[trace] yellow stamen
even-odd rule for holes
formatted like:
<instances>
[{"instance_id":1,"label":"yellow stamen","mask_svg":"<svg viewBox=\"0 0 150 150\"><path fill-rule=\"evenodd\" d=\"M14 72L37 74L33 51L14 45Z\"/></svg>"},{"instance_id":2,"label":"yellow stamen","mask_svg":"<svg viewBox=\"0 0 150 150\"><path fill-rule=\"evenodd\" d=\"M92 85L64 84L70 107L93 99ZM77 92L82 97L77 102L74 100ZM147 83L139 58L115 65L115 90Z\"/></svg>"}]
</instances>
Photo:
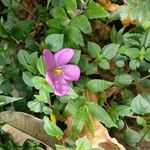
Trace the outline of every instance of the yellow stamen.
<instances>
[{"instance_id":1,"label":"yellow stamen","mask_svg":"<svg viewBox=\"0 0 150 150\"><path fill-rule=\"evenodd\" d=\"M53 73L57 75L59 75L63 72L62 71L60 67L56 67L55 69L54 67Z\"/></svg>"}]
</instances>

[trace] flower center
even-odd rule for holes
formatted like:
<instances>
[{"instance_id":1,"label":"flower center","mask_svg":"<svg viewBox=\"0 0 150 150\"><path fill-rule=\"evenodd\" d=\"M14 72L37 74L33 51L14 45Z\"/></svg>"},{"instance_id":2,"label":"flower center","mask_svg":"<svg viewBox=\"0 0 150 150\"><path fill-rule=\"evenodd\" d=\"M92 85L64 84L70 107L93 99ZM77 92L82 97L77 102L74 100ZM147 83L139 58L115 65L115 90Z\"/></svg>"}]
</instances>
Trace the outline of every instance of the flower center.
<instances>
[{"instance_id":1,"label":"flower center","mask_svg":"<svg viewBox=\"0 0 150 150\"><path fill-rule=\"evenodd\" d=\"M57 67L53 69L53 73L57 75L59 75L63 72L62 71L60 67Z\"/></svg>"}]
</instances>

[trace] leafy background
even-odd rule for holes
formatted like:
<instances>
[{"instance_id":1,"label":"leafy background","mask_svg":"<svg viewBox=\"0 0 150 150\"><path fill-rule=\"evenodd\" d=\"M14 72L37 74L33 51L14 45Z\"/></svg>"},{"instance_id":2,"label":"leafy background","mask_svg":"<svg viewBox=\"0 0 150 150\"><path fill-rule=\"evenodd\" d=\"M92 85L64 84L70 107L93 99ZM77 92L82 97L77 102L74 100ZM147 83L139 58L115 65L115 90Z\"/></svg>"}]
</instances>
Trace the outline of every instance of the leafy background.
<instances>
[{"instance_id":1,"label":"leafy background","mask_svg":"<svg viewBox=\"0 0 150 150\"><path fill-rule=\"evenodd\" d=\"M35 0L1 0L0 3L0 69L0 122L1 126L0 141L0 149L22 149L41 150L51 147L59 150L63 149L90 150L95 146L99 149L110 149L114 150L118 149L123 150L122 145L117 144L117 149L114 145L113 140L109 137L108 130L112 138L116 136L116 139L128 149L138 149L144 145L149 146L142 143L150 140L150 115L149 117L150 109L150 41L150 0L134 0L131 1L127 0L96 0L49 0L45 1ZM70 84L70 90L68 94L62 97L54 96L52 88L45 79L45 66L41 55L44 48L48 48L53 52L57 52L64 47L69 47L75 49L75 54L70 63L78 64L81 70L81 76L79 81ZM51 141L53 137L56 141L49 145L44 141L48 137ZM42 139L35 135L36 132L43 134ZM30 119L31 123L27 124L27 130L24 126ZM105 138L105 145L99 141ZM31 124L35 124L36 128L34 130ZM17 133L14 137L13 129ZM19 137L19 141L17 141L15 136ZM26 114L28 119L24 120ZM2 112L7 110L12 112L6 112ZM28 129L33 129L29 133ZM26 138L21 139L22 136ZM24 112L25 114L19 113Z\"/></svg>"}]
</instances>

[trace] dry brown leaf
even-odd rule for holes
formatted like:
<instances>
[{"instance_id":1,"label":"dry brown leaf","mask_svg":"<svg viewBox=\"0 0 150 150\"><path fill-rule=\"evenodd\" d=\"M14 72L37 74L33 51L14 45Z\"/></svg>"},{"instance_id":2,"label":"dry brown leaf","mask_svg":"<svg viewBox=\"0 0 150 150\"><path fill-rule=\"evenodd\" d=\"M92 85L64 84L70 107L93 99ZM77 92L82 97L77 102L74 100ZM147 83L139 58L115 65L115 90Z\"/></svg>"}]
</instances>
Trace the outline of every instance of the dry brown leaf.
<instances>
[{"instance_id":1,"label":"dry brown leaf","mask_svg":"<svg viewBox=\"0 0 150 150\"><path fill-rule=\"evenodd\" d=\"M107 98L111 97L112 95L117 94L121 92L122 88L116 86L112 86L112 87L106 90Z\"/></svg>"},{"instance_id":2,"label":"dry brown leaf","mask_svg":"<svg viewBox=\"0 0 150 150\"><path fill-rule=\"evenodd\" d=\"M105 42L105 41L109 39L109 29L106 24L105 24L99 20L96 20L92 22L93 34L93 36L91 36L91 40L97 42L97 43L101 43L101 44Z\"/></svg>"},{"instance_id":3,"label":"dry brown leaf","mask_svg":"<svg viewBox=\"0 0 150 150\"><path fill-rule=\"evenodd\" d=\"M108 132L106 128L99 122L95 120L94 122L95 128L95 135L93 136L89 131L87 127L84 128L81 134L81 136L82 136L86 135L92 143L93 148L94 147L96 147L100 146L106 150L125 150L124 146L118 143L118 141L114 138L112 138L110 137Z\"/></svg>"},{"instance_id":4,"label":"dry brown leaf","mask_svg":"<svg viewBox=\"0 0 150 150\"><path fill-rule=\"evenodd\" d=\"M118 142L115 138L112 138L110 137L108 132L106 128L99 122L95 119L93 121L95 129L95 133L94 135L92 134L91 133L86 125L85 126L82 131L78 137L78 138L82 137L86 135L88 138L92 143L92 147L94 148L101 147L105 150L125 150L124 146L119 143ZM67 126L67 129L65 131L65 137L69 136L70 133L72 128L73 119L72 117L68 117L66 121L65 122ZM88 100L90 99L92 101L97 102L98 100L98 99L97 95L94 94L89 91L85 91L85 95Z\"/></svg>"},{"instance_id":5,"label":"dry brown leaf","mask_svg":"<svg viewBox=\"0 0 150 150\"><path fill-rule=\"evenodd\" d=\"M98 3L103 6L106 10L111 11L111 12L117 10L119 7L119 5L114 3L112 3L108 0L98 0Z\"/></svg>"},{"instance_id":6,"label":"dry brown leaf","mask_svg":"<svg viewBox=\"0 0 150 150\"><path fill-rule=\"evenodd\" d=\"M64 138L68 137L70 134L72 129L72 125L73 119L72 117L68 117L65 122L65 123L67 126L67 128L64 132Z\"/></svg>"},{"instance_id":7,"label":"dry brown leaf","mask_svg":"<svg viewBox=\"0 0 150 150\"><path fill-rule=\"evenodd\" d=\"M128 17L127 17L122 20L121 21L124 27L125 26L129 26L130 24L135 25L139 23L139 21L137 20L133 20L129 17L131 16L129 14Z\"/></svg>"},{"instance_id":8,"label":"dry brown leaf","mask_svg":"<svg viewBox=\"0 0 150 150\"><path fill-rule=\"evenodd\" d=\"M34 117L31 115L20 112L12 112L8 111L0 113L0 121L5 122L7 122L7 124L2 127L2 130L10 135L10 136L15 143L21 145L23 144L25 140L30 139L35 139L39 141L45 145L46 145L49 150L53 150L51 149L55 147L55 143L56 144L61 142L56 139L56 138L49 136L46 134L43 128L43 124L42 120L38 119L39 118Z\"/></svg>"},{"instance_id":9,"label":"dry brown leaf","mask_svg":"<svg viewBox=\"0 0 150 150\"><path fill-rule=\"evenodd\" d=\"M10 137L15 143L16 144L20 146L22 146L27 139L36 140L34 138L27 134L11 126L7 124L3 126L2 129L5 133L9 134Z\"/></svg>"},{"instance_id":10,"label":"dry brown leaf","mask_svg":"<svg viewBox=\"0 0 150 150\"><path fill-rule=\"evenodd\" d=\"M106 128L99 122L95 120L94 121L95 131L95 135L93 136L90 132L87 126L84 127L84 128L78 137L78 138L82 137L86 135L88 138L92 143L92 147L95 148L99 147L99 146L103 148L105 149L103 150L127 150L124 147L124 146L119 143L118 142L115 138L111 138L109 135L109 134ZM65 131L65 137L69 136L69 135L71 131L73 119L70 117L68 117L65 123L66 123L67 127L68 127Z\"/></svg>"},{"instance_id":11,"label":"dry brown leaf","mask_svg":"<svg viewBox=\"0 0 150 150\"><path fill-rule=\"evenodd\" d=\"M85 97L86 97L88 101L98 102L99 98L98 94L92 92L88 90L85 90Z\"/></svg>"},{"instance_id":12,"label":"dry brown leaf","mask_svg":"<svg viewBox=\"0 0 150 150\"><path fill-rule=\"evenodd\" d=\"M117 10L117 8L118 10L120 6L117 4L110 2L110 0L97 0L97 2L107 10L112 12ZM132 25L136 25L140 22L137 20L133 20L130 18L130 14L128 14L128 17L127 17L122 20L121 21L123 25L124 26L128 26L132 24Z\"/></svg>"}]
</instances>

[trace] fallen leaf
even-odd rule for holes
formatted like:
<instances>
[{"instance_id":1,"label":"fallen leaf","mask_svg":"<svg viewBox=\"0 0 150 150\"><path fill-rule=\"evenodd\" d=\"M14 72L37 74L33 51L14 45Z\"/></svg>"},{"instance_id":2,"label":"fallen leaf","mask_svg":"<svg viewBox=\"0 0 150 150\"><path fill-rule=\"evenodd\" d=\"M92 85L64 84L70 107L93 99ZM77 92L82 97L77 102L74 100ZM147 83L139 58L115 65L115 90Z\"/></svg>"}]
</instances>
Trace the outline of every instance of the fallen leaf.
<instances>
[{"instance_id":1,"label":"fallen leaf","mask_svg":"<svg viewBox=\"0 0 150 150\"><path fill-rule=\"evenodd\" d=\"M100 21L100 20L96 20L92 22L93 34L91 37L91 40L96 42L97 43L102 43L102 44L109 39L109 31L110 31L107 25Z\"/></svg>"},{"instance_id":2,"label":"fallen leaf","mask_svg":"<svg viewBox=\"0 0 150 150\"><path fill-rule=\"evenodd\" d=\"M112 86L112 87L106 90L107 98L108 98L115 94L119 94L121 92L122 88L116 86Z\"/></svg>"},{"instance_id":3,"label":"fallen leaf","mask_svg":"<svg viewBox=\"0 0 150 150\"><path fill-rule=\"evenodd\" d=\"M99 122L95 120L94 121L95 132L94 136L91 134L87 126L84 127L84 128L78 137L79 138L84 137L82 136L87 136L87 137L92 143L92 147L95 148L101 147L105 149L103 150L126 150L123 145L122 145L119 143L118 142L115 138L112 138L110 137L108 132L106 128ZM71 132L72 124L73 120L72 117L68 117L66 121L65 122L68 128L65 131L65 137L69 136L70 132Z\"/></svg>"},{"instance_id":4,"label":"fallen leaf","mask_svg":"<svg viewBox=\"0 0 150 150\"><path fill-rule=\"evenodd\" d=\"M88 101L98 102L99 99L98 94L92 92L88 90L85 90L85 97L86 97Z\"/></svg>"},{"instance_id":5,"label":"fallen leaf","mask_svg":"<svg viewBox=\"0 0 150 150\"><path fill-rule=\"evenodd\" d=\"M11 126L7 124L3 126L2 129L5 133L8 133L10 137L15 143L16 144L20 146L22 146L27 139L35 140L34 139L34 138L27 134Z\"/></svg>"},{"instance_id":6,"label":"fallen leaf","mask_svg":"<svg viewBox=\"0 0 150 150\"><path fill-rule=\"evenodd\" d=\"M106 128L99 122L95 119L93 119L94 129L95 129L94 132L95 134L93 135L89 130L87 125L85 125L82 131L79 135L78 138L82 137L86 135L88 139L92 142L92 147L95 148L101 147L105 150L125 150L124 146L119 143L118 142L115 138L112 138L110 137L108 132ZM65 122L66 126L67 124L67 129L65 131L64 138L70 135L72 127L73 119L72 117L68 117L66 121ZM86 90L85 93L84 93L87 99L94 102L98 102L98 96L95 94L91 93L91 92ZM116 91L116 88L113 90ZM117 89L118 91L118 88Z\"/></svg>"},{"instance_id":7,"label":"fallen leaf","mask_svg":"<svg viewBox=\"0 0 150 150\"><path fill-rule=\"evenodd\" d=\"M130 15L127 15L129 16L123 19L121 19L121 21L124 27L125 26L129 26L130 24L135 25L139 23L139 21L137 20L132 20L130 17Z\"/></svg>"},{"instance_id":8,"label":"fallen leaf","mask_svg":"<svg viewBox=\"0 0 150 150\"><path fill-rule=\"evenodd\" d=\"M8 111L0 113L0 120L1 122L5 122L8 124L5 124L2 128L3 131L9 134L13 141L15 143L19 145L23 145L24 141L28 139L32 139L37 140L44 144L46 147L47 145L47 149L50 150L55 147L55 144L59 144L61 142L57 140L57 139L46 134L43 128L43 124L42 120L32 116L32 115L27 114L20 112L12 112Z\"/></svg>"},{"instance_id":9,"label":"fallen leaf","mask_svg":"<svg viewBox=\"0 0 150 150\"><path fill-rule=\"evenodd\" d=\"M108 0L98 0L97 2L107 10L112 12L113 11L117 10L119 7L119 5L114 3L112 3Z\"/></svg>"},{"instance_id":10,"label":"fallen leaf","mask_svg":"<svg viewBox=\"0 0 150 150\"><path fill-rule=\"evenodd\" d=\"M85 127L82 132L81 135L81 136L86 135L92 143L93 148L100 146L101 147L105 149L106 150L125 150L124 146L118 143L118 141L114 138L112 138L110 137L108 132L106 128L99 122L95 120L94 119L95 131L95 135L93 136L90 132L86 126Z\"/></svg>"}]
</instances>

